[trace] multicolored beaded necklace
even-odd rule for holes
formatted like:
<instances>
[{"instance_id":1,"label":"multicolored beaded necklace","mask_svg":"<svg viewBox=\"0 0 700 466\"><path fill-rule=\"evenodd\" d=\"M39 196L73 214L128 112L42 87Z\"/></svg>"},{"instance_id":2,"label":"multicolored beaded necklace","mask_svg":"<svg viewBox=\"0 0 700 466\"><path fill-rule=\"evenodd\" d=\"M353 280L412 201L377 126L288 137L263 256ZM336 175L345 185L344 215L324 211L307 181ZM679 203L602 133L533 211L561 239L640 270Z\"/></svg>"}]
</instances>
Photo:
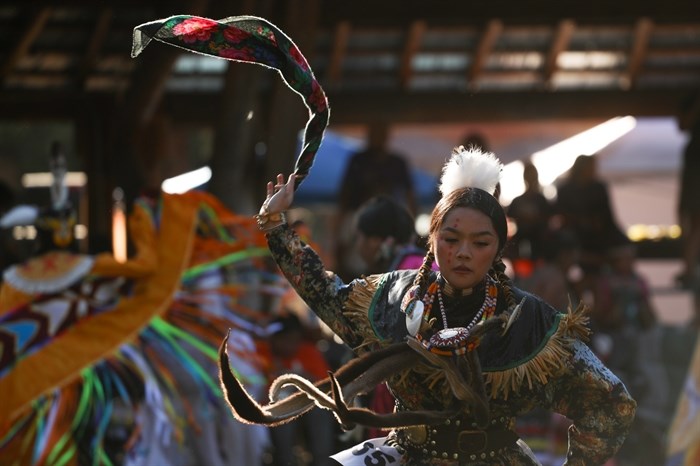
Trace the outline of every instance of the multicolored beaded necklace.
<instances>
[{"instance_id":1,"label":"multicolored beaded necklace","mask_svg":"<svg viewBox=\"0 0 700 466\"><path fill-rule=\"evenodd\" d=\"M447 356L451 355L458 356L475 349L476 343L467 343L470 332L474 326L490 317L495 313L498 291L495 280L487 275L486 280L486 288L484 301L481 307L467 327L449 328L447 318L442 297L441 277L430 285L424 298L425 313L424 318L429 319L431 308L437 295L443 324L443 328L426 340L420 335L415 336L426 349L436 354Z\"/></svg>"},{"instance_id":2,"label":"multicolored beaded necklace","mask_svg":"<svg viewBox=\"0 0 700 466\"><path fill-rule=\"evenodd\" d=\"M484 301L481 307L472 320L466 328L467 331L471 330L476 324L489 318L495 313L497 301L498 291L495 280L487 274L485 281L486 293ZM442 278L438 277L439 278L430 284L424 296L423 300L425 307L424 318L428 320L436 295L440 308L440 312L443 324L443 328L448 329L447 317L442 296L442 288L441 284Z\"/></svg>"}]
</instances>

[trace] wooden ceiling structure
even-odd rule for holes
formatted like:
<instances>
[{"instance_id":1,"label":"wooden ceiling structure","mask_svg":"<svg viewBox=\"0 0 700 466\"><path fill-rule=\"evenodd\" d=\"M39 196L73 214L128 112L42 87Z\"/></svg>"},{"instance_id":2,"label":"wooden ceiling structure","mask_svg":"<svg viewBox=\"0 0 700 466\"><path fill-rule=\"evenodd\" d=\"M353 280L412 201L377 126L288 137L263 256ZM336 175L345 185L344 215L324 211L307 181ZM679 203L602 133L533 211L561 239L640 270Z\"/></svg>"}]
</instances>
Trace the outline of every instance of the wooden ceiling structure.
<instances>
[{"instance_id":1,"label":"wooden ceiling structure","mask_svg":"<svg viewBox=\"0 0 700 466\"><path fill-rule=\"evenodd\" d=\"M624 113L636 115L668 115L676 111L679 98L700 86L700 10L691 0L598 2L410 1L291 1L283 2L196 2L183 3L186 12L217 18L245 12L267 17L283 28L292 20L303 34L304 50L333 104L333 121L339 124L365 123L369 117L401 122L489 120L601 116ZM110 1L89 5L85 2L14 2L0 3L0 102L7 110L4 117L20 114L27 104L42 100L59 115L85 94L107 99L128 91L137 76L138 63L129 56L133 26L160 17L183 12L183 7L162 7L158 2ZM178 100L173 109L187 115L192 100L216 102L223 85L224 66L208 68L192 63L175 68L168 76L163 99Z\"/></svg>"},{"instance_id":2,"label":"wooden ceiling structure","mask_svg":"<svg viewBox=\"0 0 700 466\"><path fill-rule=\"evenodd\" d=\"M126 185L134 193L144 182L154 155L139 157L133 141L138 131L152 131L153 117L162 112L175 122L210 126L235 138L215 143L212 166L218 167L211 187L225 197L232 184L248 190L241 167L249 166L251 136L240 129L250 106L265 105L265 130L270 158L260 177L287 170L296 146L296 135L306 118L299 99L280 85L276 76L265 70L189 54L161 44L153 45L136 59L130 58L132 28L147 21L182 13L218 18L243 14L265 17L286 31L304 51L330 100L332 125L358 125L381 121L404 124L606 118L619 115L652 116L676 115L683 104L700 90L700 10L695 0L638 1L630 0L551 1L453 0L413 1L253 0L229 1L185 0L167 3L131 0L94 2L64 1L17 1L0 2L0 120L61 118L74 121L79 134L77 148L85 160L94 199L106 196L96 185ZM258 94L271 95L258 103ZM95 213L105 206L97 201Z\"/></svg>"}]
</instances>

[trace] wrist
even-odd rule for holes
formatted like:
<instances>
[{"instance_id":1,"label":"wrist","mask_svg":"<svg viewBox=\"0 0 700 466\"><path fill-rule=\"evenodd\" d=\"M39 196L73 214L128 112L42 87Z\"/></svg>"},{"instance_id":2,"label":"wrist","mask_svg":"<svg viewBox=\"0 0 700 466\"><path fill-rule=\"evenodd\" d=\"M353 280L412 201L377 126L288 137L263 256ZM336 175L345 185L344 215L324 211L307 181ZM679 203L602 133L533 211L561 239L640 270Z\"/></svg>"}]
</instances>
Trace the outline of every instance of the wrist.
<instances>
[{"instance_id":1,"label":"wrist","mask_svg":"<svg viewBox=\"0 0 700 466\"><path fill-rule=\"evenodd\" d=\"M286 216L284 212L278 212L270 213L266 211L261 210L261 212L257 215L255 217L259 229L263 231L267 231L282 225L286 223Z\"/></svg>"}]
</instances>

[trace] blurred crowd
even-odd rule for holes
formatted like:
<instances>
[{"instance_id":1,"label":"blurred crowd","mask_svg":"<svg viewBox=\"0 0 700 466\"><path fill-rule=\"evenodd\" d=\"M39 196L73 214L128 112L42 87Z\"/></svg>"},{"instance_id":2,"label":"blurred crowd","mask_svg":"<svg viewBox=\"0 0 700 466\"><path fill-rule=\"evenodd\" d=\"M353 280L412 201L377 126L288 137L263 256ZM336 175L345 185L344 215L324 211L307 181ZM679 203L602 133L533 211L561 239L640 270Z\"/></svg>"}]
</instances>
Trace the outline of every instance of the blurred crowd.
<instances>
[{"instance_id":1,"label":"blurred crowd","mask_svg":"<svg viewBox=\"0 0 700 466\"><path fill-rule=\"evenodd\" d=\"M578 156L567 177L557 187L557 197L548 199L539 183L537 168L526 161L522 176L527 190L506 206L511 225L505 257L511 277L520 288L540 296L562 313L575 308L582 302L590 308L591 348L623 381L640 406L634 427L614 464L620 466L664 463L666 435L676 397L661 366L660 329L647 278L638 271L636 246L627 237L615 218L607 186L598 176L596 155ZM219 266L221 250L208 248L208 271L183 281L178 296L197 309L199 318L209 318L229 327L228 350L237 373L260 404L266 403L269 384L280 374L294 373L318 382L353 356L312 313L280 276L276 268L251 261ZM181 431L181 436L162 443L157 454L140 452L134 446L164 435L148 418L149 413L122 400L114 405L100 438L110 463L139 466L156 457L168 465L208 464L241 464L242 457L250 465L326 465L331 453L382 434L374 429L357 428L344 432L329 412L316 408L292 422L271 428L245 425L233 419L221 399L214 402L201 393L201 386L174 372L175 379L158 383L182 385L181 395L191 398L185 405L195 410L194 421ZM400 269L419 267L426 252L424 241L415 229L416 203L407 166L400 155L386 150L386 127L376 129L368 147L350 165L341 189L340 203L331 229L333 249L325 252L318 244L310 225L303 218L289 218L302 240L327 256L343 279ZM560 464L566 451L568 419L535 411L519 421L518 430L545 466ZM359 401L379 413L393 411L393 397L382 383ZM33 257L14 247L7 227L3 230L2 267L6 270ZM192 356L211 377L216 379L216 366L203 355ZM2 194L3 215L14 207L12 192ZM0 447L6 448L20 427L12 428ZM237 227L235 236L242 238L241 229L252 232L255 227L252 223ZM232 294L231 288L241 287L243 282L256 284ZM483 140L469 138L464 144L486 144ZM213 239L230 245L230 240L220 236ZM147 398L144 381L140 396Z\"/></svg>"}]
</instances>

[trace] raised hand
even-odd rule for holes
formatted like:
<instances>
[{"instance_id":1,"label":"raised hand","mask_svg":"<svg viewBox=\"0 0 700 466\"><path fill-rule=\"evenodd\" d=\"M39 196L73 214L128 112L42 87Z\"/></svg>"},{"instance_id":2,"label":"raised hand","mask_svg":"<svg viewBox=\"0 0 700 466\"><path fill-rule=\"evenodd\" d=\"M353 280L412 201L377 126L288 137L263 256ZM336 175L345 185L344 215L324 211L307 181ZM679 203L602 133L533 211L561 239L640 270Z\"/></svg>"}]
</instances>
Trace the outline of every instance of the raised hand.
<instances>
[{"instance_id":1,"label":"raised hand","mask_svg":"<svg viewBox=\"0 0 700 466\"><path fill-rule=\"evenodd\" d=\"M296 175L291 173L285 183L283 174L277 174L276 183L271 181L267 183L267 196L260 209L260 215L265 215L283 212L289 209L293 201Z\"/></svg>"}]
</instances>

